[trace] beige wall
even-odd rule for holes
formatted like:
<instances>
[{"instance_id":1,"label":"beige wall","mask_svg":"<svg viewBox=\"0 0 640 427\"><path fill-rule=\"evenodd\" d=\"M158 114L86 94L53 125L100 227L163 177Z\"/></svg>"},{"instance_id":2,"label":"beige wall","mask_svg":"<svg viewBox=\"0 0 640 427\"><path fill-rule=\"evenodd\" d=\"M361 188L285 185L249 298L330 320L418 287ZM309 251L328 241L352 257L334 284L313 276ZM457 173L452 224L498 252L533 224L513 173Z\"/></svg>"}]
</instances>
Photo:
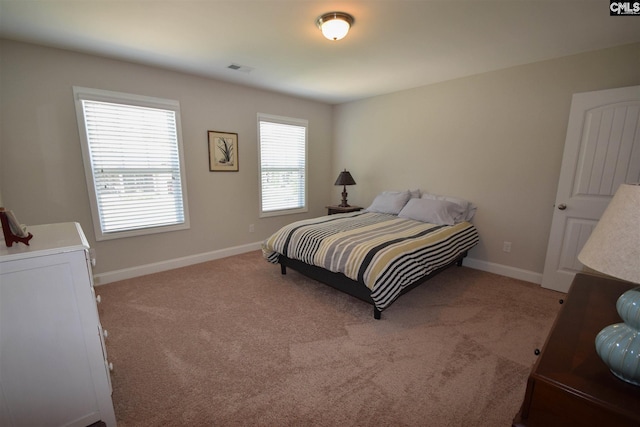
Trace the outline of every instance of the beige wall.
<instances>
[{"instance_id":1,"label":"beige wall","mask_svg":"<svg viewBox=\"0 0 640 427\"><path fill-rule=\"evenodd\" d=\"M114 271L261 241L280 226L297 219L324 214L332 188L326 183L336 179L331 168L332 107L324 104L194 76L87 55L8 41L1 41L0 108L0 191L5 206L14 210L20 221L28 225L72 221L80 222L97 254L96 273ZM191 230L123 239L95 242L83 166L72 92L73 85L173 99L180 101ZM259 219L258 188L257 112L309 119L309 214ZM207 129L239 133L239 173L208 172ZM255 224L255 233L249 233L249 224Z\"/></svg>"},{"instance_id":2,"label":"beige wall","mask_svg":"<svg viewBox=\"0 0 640 427\"><path fill-rule=\"evenodd\" d=\"M340 105L335 108L333 166L335 171L348 167L358 185L349 188L350 202L367 207L378 192L389 189L420 188L430 192L467 198L478 206L475 222L481 235L481 243L469 255L484 266L496 264L537 274L542 273L562 156L571 97L575 93L640 84L640 44L587 53L498 71ZM502 252L503 241L512 241L512 253Z\"/></svg>"},{"instance_id":3,"label":"beige wall","mask_svg":"<svg viewBox=\"0 0 640 427\"><path fill-rule=\"evenodd\" d=\"M496 265L538 275L542 272L572 93L640 84L640 43L507 69L336 106L329 105L204 78L92 56L9 41L0 41L0 192L3 202L26 224L80 221L98 257L97 273L111 272L258 242L280 226L299 218L323 215L327 203L340 201L340 189L331 185L340 170L348 167L358 184L349 188L349 203L367 206L379 190L417 188L436 193L465 197L479 206L475 221L483 241L470 255L480 268ZM98 242L94 238L72 93L74 85L175 99L181 102L183 135L191 225L191 230ZM256 136L256 112L309 119L309 214L258 219L258 176ZM239 132L240 171L236 173L209 173L206 130ZM502 253L502 241L512 241L512 253ZM248 233L249 224L255 224L255 233Z\"/></svg>"}]
</instances>

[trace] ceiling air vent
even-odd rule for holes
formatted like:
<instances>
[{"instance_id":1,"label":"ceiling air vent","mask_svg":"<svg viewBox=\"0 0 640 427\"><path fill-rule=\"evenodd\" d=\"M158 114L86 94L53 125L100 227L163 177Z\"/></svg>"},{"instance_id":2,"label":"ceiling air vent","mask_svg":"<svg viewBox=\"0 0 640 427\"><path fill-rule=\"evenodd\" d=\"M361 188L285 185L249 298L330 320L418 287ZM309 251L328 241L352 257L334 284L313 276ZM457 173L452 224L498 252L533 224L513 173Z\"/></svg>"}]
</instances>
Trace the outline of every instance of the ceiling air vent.
<instances>
[{"instance_id":1,"label":"ceiling air vent","mask_svg":"<svg viewBox=\"0 0 640 427\"><path fill-rule=\"evenodd\" d=\"M232 64L227 67L227 68L235 71L239 71L245 73L250 73L254 68L237 64Z\"/></svg>"}]
</instances>

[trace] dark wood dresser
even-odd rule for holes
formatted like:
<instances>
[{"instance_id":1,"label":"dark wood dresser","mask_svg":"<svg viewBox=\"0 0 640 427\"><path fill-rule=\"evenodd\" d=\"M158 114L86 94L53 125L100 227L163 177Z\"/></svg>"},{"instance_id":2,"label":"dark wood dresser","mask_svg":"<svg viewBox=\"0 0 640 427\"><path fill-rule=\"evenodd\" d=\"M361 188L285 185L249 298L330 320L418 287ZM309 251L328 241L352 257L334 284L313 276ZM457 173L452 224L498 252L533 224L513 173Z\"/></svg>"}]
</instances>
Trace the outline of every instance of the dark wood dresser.
<instances>
[{"instance_id":1,"label":"dark wood dresser","mask_svg":"<svg viewBox=\"0 0 640 427\"><path fill-rule=\"evenodd\" d=\"M623 292L635 286L631 283L587 274L577 274L549 335L543 350L535 364L529 377L523 405L513 422L514 427L525 426L529 427L576 426L610 427L615 426L640 426L640 387L629 384L615 377L597 355L594 342L596 336L603 327L622 321L616 311L616 301Z\"/></svg>"}]
</instances>

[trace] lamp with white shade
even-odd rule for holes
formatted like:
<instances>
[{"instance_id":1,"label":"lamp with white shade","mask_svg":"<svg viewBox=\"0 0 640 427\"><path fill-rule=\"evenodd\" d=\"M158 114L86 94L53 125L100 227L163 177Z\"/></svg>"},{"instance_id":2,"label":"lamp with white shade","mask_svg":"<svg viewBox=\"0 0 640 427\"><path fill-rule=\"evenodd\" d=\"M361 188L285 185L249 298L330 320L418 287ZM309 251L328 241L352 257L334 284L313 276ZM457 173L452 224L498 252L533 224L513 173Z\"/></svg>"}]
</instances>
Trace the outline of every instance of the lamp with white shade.
<instances>
[{"instance_id":1,"label":"lamp with white shade","mask_svg":"<svg viewBox=\"0 0 640 427\"><path fill-rule=\"evenodd\" d=\"M640 184L621 184L579 255L578 260L588 267L598 272L640 285ZM595 342L597 353L614 375L622 380L635 385L640 385L640 287L636 287L622 294L618 300L616 306L618 313L624 322L605 327L596 337Z\"/></svg>"}]
</instances>

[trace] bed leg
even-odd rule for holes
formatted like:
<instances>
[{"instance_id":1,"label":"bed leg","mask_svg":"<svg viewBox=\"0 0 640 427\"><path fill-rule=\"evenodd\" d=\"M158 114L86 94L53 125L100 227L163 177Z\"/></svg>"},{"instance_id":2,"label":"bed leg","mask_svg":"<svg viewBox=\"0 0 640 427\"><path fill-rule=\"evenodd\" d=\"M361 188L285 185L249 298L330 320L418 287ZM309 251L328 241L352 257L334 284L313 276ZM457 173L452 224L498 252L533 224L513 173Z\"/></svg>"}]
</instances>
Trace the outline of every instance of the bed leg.
<instances>
[{"instance_id":1,"label":"bed leg","mask_svg":"<svg viewBox=\"0 0 640 427\"><path fill-rule=\"evenodd\" d=\"M381 312L378 308L374 306L374 319L379 320L381 319Z\"/></svg>"},{"instance_id":2,"label":"bed leg","mask_svg":"<svg viewBox=\"0 0 640 427\"><path fill-rule=\"evenodd\" d=\"M467 256L467 252L465 251L459 259L457 260L456 265L459 267L463 266L463 259Z\"/></svg>"},{"instance_id":3,"label":"bed leg","mask_svg":"<svg viewBox=\"0 0 640 427\"><path fill-rule=\"evenodd\" d=\"M281 269L281 273L282 275L286 275L286 267L285 265L281 263L280 265Z\"/></svg>"}]
</instances>

